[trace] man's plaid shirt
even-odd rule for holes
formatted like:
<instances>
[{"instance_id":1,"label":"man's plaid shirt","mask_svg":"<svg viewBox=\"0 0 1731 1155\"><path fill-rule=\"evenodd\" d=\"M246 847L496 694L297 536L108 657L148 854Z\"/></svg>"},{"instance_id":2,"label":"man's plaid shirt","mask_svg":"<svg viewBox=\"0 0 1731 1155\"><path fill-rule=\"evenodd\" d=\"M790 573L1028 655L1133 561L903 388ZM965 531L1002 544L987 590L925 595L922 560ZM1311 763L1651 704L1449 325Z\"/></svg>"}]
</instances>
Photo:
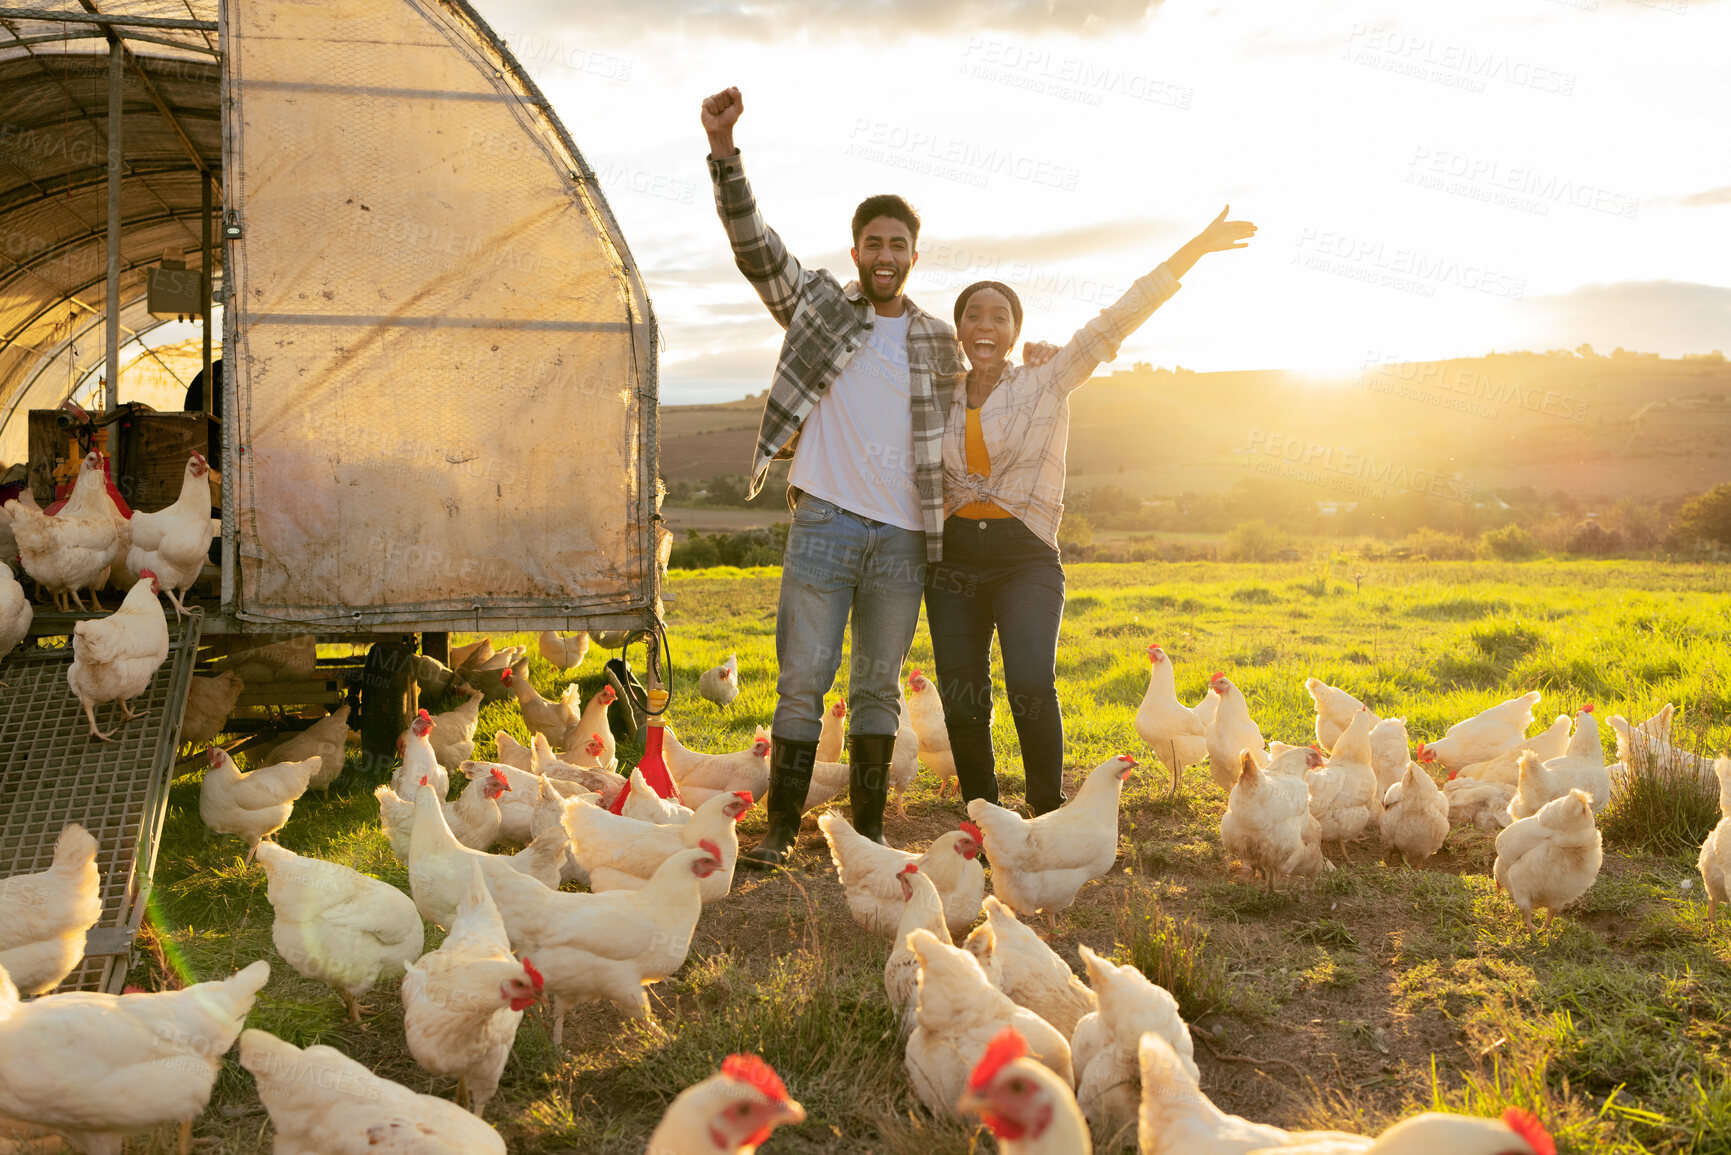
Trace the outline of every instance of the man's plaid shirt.
<instances>
[{"instance_id":1,"label":"man's plaid shirt","mask_svg":"<svg viewBox=\"0 0 1731 1155\"><path fill-rule=\"evenodd\" d=\"M805 270L764 222L737 155L708 161L718 210L739 267L786 334L765 405L753 461L749 496L760 492L772 460L793 457L802 424L825 390L864 342L875 312L855 280L843 285L827 270ZM956 382L966 375L954 329L903 299L909 315L908 344L916 485L920 496L929 562L941 560L944 516L942 444L948 407Z\"/></svg>"}]
</instances>

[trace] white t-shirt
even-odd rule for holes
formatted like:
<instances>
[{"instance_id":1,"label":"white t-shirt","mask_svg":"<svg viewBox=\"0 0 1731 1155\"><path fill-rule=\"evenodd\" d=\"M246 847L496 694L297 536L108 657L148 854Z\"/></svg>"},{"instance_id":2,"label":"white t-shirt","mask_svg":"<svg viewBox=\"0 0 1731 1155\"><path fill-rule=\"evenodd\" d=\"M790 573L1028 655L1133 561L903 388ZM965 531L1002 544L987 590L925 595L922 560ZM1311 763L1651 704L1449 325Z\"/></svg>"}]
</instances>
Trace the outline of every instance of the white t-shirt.
<instances>
[{"instance_id":1,"label":"white t-shirt","mask_svg":"<svg viewBox=\"0 0 1731 1155\"><path fill-rule=\"evenodd\" d=\"M862 344L806 417L788 479L792 485L864 517L916 531L925 529L915 476L910 377L907 344L909 317L906 309L899 318L876 314Z\"/></svg>"}]
</instances>

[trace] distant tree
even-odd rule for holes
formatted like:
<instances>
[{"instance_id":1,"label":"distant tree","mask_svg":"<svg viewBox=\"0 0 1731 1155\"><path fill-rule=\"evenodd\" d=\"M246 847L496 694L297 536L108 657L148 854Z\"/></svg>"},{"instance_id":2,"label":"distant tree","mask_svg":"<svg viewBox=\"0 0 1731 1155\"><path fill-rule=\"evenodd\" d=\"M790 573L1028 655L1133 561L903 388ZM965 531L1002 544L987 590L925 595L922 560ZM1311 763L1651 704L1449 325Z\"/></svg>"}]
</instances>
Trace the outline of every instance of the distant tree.
<instances>
[{"instance_id":1,"label":"distant tree","mask_svg":"<svg viewBox=\"0 0 1731 1155\"><path fill-rule=\"evenodd\" d=\"M1614 531L1607 529L1596 521L1588 520L1580 523L1575 529L1567 544L1567 552L1592 556L1603 556L1620 551L1623 545L1620 535Z\"/></svg>"},{"instance_id":2,"label":"distant tree","mask_svg":"<svg viewBox=\"0 0 1731 1155\"><path fill-rule=\"evenodd\" d=\"M1597 355L1590 344L1584 343L1577 347L1575 351L1577 355L1583 359L1595 359Z\"/></svg>"},{"instance_id":3,"label":"distant tree","mask_svg":"<svg viewBox=\"0 0 1731 1155\"><path fill-rule=\"evenodd\" d=\"M1287 544L1286 536L1266 522L1258 519L1244 522L1236 526L1227 534L1224 550L1226 561L1267 561L1275 557Z\"/></svg>"},{"instance_id":4,"label":"distant tree","mask_svg":"<svg viewBox=\"0 0 1731 1155\"><path fill-rule=\"evenodd\" d=\"M1092 526L1089 517L1078 512L1064 517L1059 526L1058 543L1061 551L1068 551L1091 546L1093 542Z\"/></svg>"},{"instance_id":5,"label":"distant tree","mask_svg":"<svg viewBox=\"0 0 1731 1155\"><path fill-rule=\"evenodd\" d=\"M1675 525L1676 535L1686 541L1705 541L1731 546L1731 483L1724 483L1685 502L1678 513Z\"/></svg>"}]
</instances>

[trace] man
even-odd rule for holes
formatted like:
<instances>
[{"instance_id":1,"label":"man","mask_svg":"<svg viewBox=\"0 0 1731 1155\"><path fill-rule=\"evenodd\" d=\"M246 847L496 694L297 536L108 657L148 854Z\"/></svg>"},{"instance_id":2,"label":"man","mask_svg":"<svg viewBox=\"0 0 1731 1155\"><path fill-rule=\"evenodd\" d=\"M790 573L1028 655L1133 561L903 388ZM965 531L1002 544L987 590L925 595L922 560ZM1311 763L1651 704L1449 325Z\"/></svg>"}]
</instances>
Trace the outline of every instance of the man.
<instances>
[{"instance_id":1,"label":"man","mask_svg":"<svg viewBox=\"0 0 1731 1155\"><path fill-rule=\"evenodd\" d=\"M778 676L766 837L738 860L750 869L782 866L797 836L816 752L825 694L833 683L851 610L853 624L849 682L850 807L853 825L866 837L882 842L882 817L900 708L898 677L916 629L927 563L939 560L942 545L941 442L950 395L965 369L953 330L902 295L915 262L920 218L900 196L871 196L854 213L852 255L859 278L843 286L828 270L805 270L760 216L732 135L744 105L737 87L704 99L702 112L717 207L738 265L778 323L787 330L765 407L753 461L750 495L760 491L772 460L795 455L789 477L793 513L784 559L776 632Z\"/></svg>"}]
</instances>

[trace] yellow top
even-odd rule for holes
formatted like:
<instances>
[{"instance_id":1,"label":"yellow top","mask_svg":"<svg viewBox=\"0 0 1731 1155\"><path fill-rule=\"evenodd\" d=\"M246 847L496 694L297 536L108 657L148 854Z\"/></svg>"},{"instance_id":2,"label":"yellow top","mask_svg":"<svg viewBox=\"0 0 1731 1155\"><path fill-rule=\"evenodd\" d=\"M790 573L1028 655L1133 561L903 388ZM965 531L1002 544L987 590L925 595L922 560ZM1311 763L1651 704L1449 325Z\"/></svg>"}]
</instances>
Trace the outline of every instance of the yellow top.
<instances>
[{"instance_id":1,"label":"yellow top","mask_svg":"<svg viewBox=\"0 0 1731 1155\"><path fill-rule=\"evenodd\" d=\"M991 477L991 467L981 424L980 409L968 406L966 413L965 447L968 472L984 477ZM1014 516L990 500L971 503L956 510L954 516L982 519L1008 518Z\"/></svg>"}]
</instances>

